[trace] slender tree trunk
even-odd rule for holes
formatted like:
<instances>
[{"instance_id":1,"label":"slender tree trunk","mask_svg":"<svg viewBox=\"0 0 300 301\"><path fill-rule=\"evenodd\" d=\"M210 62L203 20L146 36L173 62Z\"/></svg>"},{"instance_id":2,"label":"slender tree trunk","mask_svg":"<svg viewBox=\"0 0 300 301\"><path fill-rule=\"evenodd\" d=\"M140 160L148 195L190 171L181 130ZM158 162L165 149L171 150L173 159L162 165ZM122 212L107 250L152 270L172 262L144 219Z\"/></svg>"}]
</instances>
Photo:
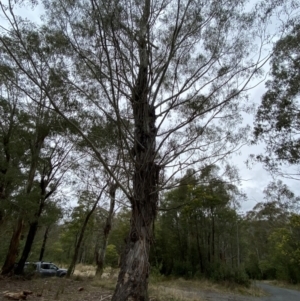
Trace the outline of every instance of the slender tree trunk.
<instances>
[{"instance_id":1,"label":"slender tree trunk","mask_svg":"<svg viewBox=\"0 0 300 301\"><path fill-rule=\"evenodd\" d=\"M104 228L104 234L103 243L100 254L99 255L97 251L96 257L96 261L97 267L96 272L96 276L101 276L103 273L105 261L105 256L108 242L108 238L111 228L112 220L114 212L115 202L115 197L117 186L118 188L117 184L112 184L109 191L110 197L110 206L108 214Z\"/></svg>"},{"instance_id":2,"label":"slender tree trunk","mask_svg":"<svg viewBox=\"0 0 300 301\"><path fill-rule=\"evenodd\" d=\"M16 261L18 254L18 249L24 223L24 222L23 218L19 217L10 242L9 251L7 254L4 264L2 267L2 271L1 274L4 275L8 275L11 273L13 273L14 265Z\"/></svg>"},{"instance_id":3,"label":"slender tree trunk","mask_svg":"<svg viewBox=\"0 0 300 301\"><path fill-rule=\"evenodd\" d=\"M39 260L40 261L44 260L43 259L44 254L46 246L46 243L47 241L50 228L50 226L47 226L47 227L44 234L42 246L40 251Z\"/></svg>"},{"instance_id":4,"label":"slender tree trunk","mask_svg":"<svg viewBox=\"0 0 300 301\"><path fill-rule=\"evenodd\" d=\"M16 112L16 107L14 104L12 114L10 120L9 128L7 133L8 134L3 136L2 140L3 144L3 149L4 153L0 156L4 155L5 159L4 163L5 164L0 167L1 180L0 184L0 202L3 202L8 196L8 188L11 184L11 180L8 180L6 177L11 160L10 147L10 139L12 134L14 123L14 116ZM4 219L4 214L3 210L0 209L0 227L3 223Z\"/></svg>"},{"instance_id":5,"label":"slender tree trunk","mask_svg":"<svg viewBox=\"0 0 300 301\"><path fill-rule=\"evenodd\" d=\"M92 208L88 213L85 219L80 232L79 237L75 246L74 254L71 261L70 265L67 271L66 277L70 277L71 275L74 271L81 245L87 225L89 220L96 208L99 201L106 186L102 189L102 190L94 204Z\"/></svg>"},{"instance_id":6,"label":"slender tree trunk","mask_svg":"<svg viewBox=\"0 0 300 301\"><path fill-rule=\"evenodd\" d=\"M3 211L1 209L0 211L0 227L1 227L3 223L3 218L4 220L3 216L4 217ZM1 198L0 201L1 203Z\"/></svg>"},{"instance_id":7,"label":"slender tree trunk","mask_svg":"<svg viewBox=\"0 0 300 301\"><path fill-rule=\"evenodd\" d=\"M4 191L5 191L4 185L0 185L0 206L1 204L1 203L5 201L5 195ZM4 213L2 209L0 209L0 228L3 223L4 219ZM3 178L3 174L1 171L1 175Z\"/></svg>"},{"instance_id":8,"label":"slender tree trunk","mask_svg":"<svg viewBox=\"0 0 300 301\"><path fill-rule=\"evenodd\" d=\"M131 101L132 105L135 126L134 139L135 137L134 153L135 157L133 171L133 195L130 200L132 208L132 212L130 226L130 231L126 242L126 246L121 261L121 265L116 289L111 301L118 301L130 299L143 301L148 300L148 296L149 256L150 245L153 240L153 229L157 211L158 195L159 167L155 162L155 143L157 131L155 125L156 116L154 106L152 106L149 97L148 77L149 71L149 56L150 51L147 39L148 27L148 23L150 19L150 0L145 0L143 10L143 15L140 21L140 27L137 33L139 49L139 70L137 80L133 88Z\"/></svg>"},{"instance_id":9,"label":"slender tree trunk","mask_svg":"<svg viewBox=\"0 0 300 301\"><path fill-rule=\"evenodd\" d=\"M211 261L211 246L210 233L208 233L207 240L207 246L208 250L207 251L208 263L212 262Z\"/></svg>"},{"instance_id":10,"label":"slender tree trunk","mask_svg":"<svg viewBox=\"0 0 300 301\"><path fill-rule=\"evenodd\" d=\"M203 259L200 243L199 234L198 225L197 218L196 221L196 234L197 248L199 259L200 268L200 272L203 274L204 272Z\"/></svg>"},{"instance_id":11,"label":"slender tree trunk","mask_svg":"<svg viewBox=\"0 0 300 301\"><path fill-rule=\"evenodd\" d=\"M177 215L175 219L176 223L177 237L178 241L178 245L180 252L181 260L184 261L184 251L185 247L184 244L183 239L181 239L180 231L179 227L179 223L180 223L177 217Z\"/></svg>"},{"instance_id":12,"label":"slender tree trunk","mask_svg":"<svg viewBox=\"0 0 300 301\"><path fill-rule=\"evenodd\" d=\"M241 266L240 265L240 251L239 238L239 234L238 221L236 221L236 229L237 227L236 232L237 248L237 267Z\"/></svg>"},{"instance_id":13,"label":"slender tree trunk","mask_svg":"<svg viewBox=\"0 0 300 301\"><path fill-rule=\"evenodd\" d=\"M78 263L84 264L85 258L85 242L83 242L83 245L82 243L80 250L81 248L81 252L79 257L80 259L79 258Z\"/></svg>"},{"instance_id":14,"label":"slender tree trunk","mask_svg":"<svg viewBox=\"0 0 300 301\"><path fill-rule=\"evenodd\" d=\"M82 226L80 234L76 244L75 247L74 253L70 264L68 269L67 272L66 276L69 277L73 274L77 260L80 249L81 243L83 239L84 233L86 228L87 222L86 223L84 222L83 226Z\"/></svg>"},{"instance_id":15,"label":"slender tree trunk","mask_svg":"<svg viewBox=\"0 0 300 301\"><path fill-rule=\"evenodd\" d=\"M97 266L96 271L96 276L101 277L103 273L105 262L105 258L108 241L108 239L104 237L103 240L103 242L100 254L99 253L97 250L96 257L96 262Z\"/></svg>"},{"instance_id":16,"label":"slender tree trunk","mask_svg":"<svg viewBox=\"0 0 300 301\"><path fill-rule=\"evenodd\" d=\"M215 221L213 213L212 214L212 232L211 247L211 261L214 262L215 260Z\"/></svg>"}]
</instances>

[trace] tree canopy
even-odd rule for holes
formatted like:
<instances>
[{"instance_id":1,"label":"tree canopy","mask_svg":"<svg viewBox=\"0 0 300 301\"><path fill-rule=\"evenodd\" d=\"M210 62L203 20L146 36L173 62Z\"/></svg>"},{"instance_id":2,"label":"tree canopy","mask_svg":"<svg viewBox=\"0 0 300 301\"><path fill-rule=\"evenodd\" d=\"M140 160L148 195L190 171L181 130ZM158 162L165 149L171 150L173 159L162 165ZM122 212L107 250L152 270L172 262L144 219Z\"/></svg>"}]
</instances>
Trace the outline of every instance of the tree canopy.
<instances>
[{"instance_id":1,"label":"tree canopy","mask_svg":"<svg viewBox=\"0 0 300 301\"><path fill-rule=\"evenodd\" d=\"M299 171L298 167L300 160L300 140L299 136L300 130L300 120L299 105L300 88L299 84L300 76L300 22L290 25L290 29L287 34L278 41L275 44L271 61L271 78L266 84L267 92L264 94L256 115L254 132L255 140L265 142L266 154L257 156L258 160L264 163L267 168L271 171L283 175L284 171L281 168L281 164L287 163L297 167L296 172L287 172L287 176L299 178Z\"/></svg>"}]
</instances>

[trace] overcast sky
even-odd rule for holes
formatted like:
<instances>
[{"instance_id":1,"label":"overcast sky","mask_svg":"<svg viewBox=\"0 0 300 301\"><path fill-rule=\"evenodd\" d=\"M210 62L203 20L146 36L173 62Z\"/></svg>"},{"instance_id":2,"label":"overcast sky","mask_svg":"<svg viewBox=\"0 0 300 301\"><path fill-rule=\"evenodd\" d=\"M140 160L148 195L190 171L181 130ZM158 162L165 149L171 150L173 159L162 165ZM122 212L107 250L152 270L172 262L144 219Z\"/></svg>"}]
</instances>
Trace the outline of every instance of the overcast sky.
<instances>
[{"instance_id":1,"label":"overcast sky","mask_svg":"<svg viewBox=\"0 0 300 301\"><path fill-rule=\"evenodd\" d=\"M258 163L252 164L251 168L247 167L246 160L249 159L250 154L257 154L264 153L264 147L261 143L260 145L243 146L240 152L242 154L237 154L231 160L233 164L237 166L240 172L241 182L240 188L246 193L248 197L248 201L242 203L242 211L246 211L250 210L254 207L256 203L263 201L263 191L271 181L275 181L274 180L271 175L264 169L262 164ZM261 83L260 85L251 91L250 96L250 101L253 101L257 106L260 104L262 96L266 90L265 87L265 83ZM275 180L282 180L282 182L288 186L291 191L295 193L296 196L300 196L300 192L299 181L277 177ZM248 124L253 127L254 115L249 115L245 118L244 122Z\"/></svg>"}]
</instances>

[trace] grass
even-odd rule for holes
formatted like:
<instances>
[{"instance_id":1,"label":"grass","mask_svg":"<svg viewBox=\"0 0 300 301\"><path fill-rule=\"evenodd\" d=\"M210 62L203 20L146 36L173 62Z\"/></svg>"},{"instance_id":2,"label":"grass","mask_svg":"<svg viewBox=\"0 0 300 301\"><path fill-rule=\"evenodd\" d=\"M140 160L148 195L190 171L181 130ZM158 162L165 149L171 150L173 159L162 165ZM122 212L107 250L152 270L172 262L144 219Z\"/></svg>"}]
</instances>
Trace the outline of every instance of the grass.
<instances>
[{"instance_id":1,"label":"grass","mask_svg":"<svg viewBox=\"0 0 300 301\"><path fill-rule=\"evenodd\" d=\"M196 293L184 291L179 289L175 287L169 287L150 284L149 287L149 292L150 300L161 301L189 301L187 300L196 301L201 301L206 300L208 299L204 299L201 295L196 296L198 295Z\"/></svg>"},{"instance_id":2,"label":"grass","mask_svg":"<svg viewBox=\"0 0 300 301\"><path fill-rule=\"evenodd\" d=\"M74 274L72 275L76 276L80 276L87 277L95 276L96 268L95 266L91 265L89 265L77 264L75 268Z\"/></svg>"},{"instance_id":3,"label":"grass","mask_svg":"<svg viewBox=\"0 0 300 301\"><path fill-rule=\"evenodd\" d=\"M182 295L186 295L183 291L198 291L214 293L219 294L234 294L250 296L256 297L260 297L265 295L262 289L258 288L255 284L251 285L249 288L235 284L227 282L219 283L212 282L207 280L185 280L181 278L174 279L164 280L159 282L155 281L150 281L150 288L154 291L162 291L165 289L168 293L177 297L181 297Z\"/></svg>"},{"instance_id":4,"label":"grass","mask_svg":"<svg viewBox=\"0 0 300 301\"><path fill-rule=\"evenodd\" d=\"M262 289L259 288L254 284L247 288L243 286L227 282L220 283L216 283L206 280L185 280L181 278L174 279L170 278L169 279L159 274L154 273L150 276L149 291L149 295L151 300L167 301L204 300L203 296L198 292L205 292L219 294L232 294L259 297L265 295ZM90 282L93 287L99 287L105 290L113 291L115 289L118 273L118 269L105 268L103 278L93 277L90 276L91 282ZM95 275L95 267L81 265L77 265L75 272L73 277L80 277L83 279L88 275Z\"/></svg>"}]
</instances>

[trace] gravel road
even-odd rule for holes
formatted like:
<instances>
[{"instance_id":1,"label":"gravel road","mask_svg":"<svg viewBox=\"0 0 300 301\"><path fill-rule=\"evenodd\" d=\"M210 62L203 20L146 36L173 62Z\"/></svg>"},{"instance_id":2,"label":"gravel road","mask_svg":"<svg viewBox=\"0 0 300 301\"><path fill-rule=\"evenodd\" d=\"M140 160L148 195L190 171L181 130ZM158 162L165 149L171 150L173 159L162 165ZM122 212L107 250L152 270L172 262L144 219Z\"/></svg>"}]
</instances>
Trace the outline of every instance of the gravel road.
<instances>
[{"instance_id":1,"label":"gravel road","mask_svg":"<svg viewBox=\"0 0 300 301\"><path fill-rule=\"evenodd\" d=\"M264 290L268 295L264 297L249 297L233 294L223 294L210 291L205 291L193 288L194 289L183 289L185 288L180 289L176 288L177 289L166 287L160 287L165 293L172 292L176 291L177 295L183 297L193 300L199 300L199 299L207 301L300 301L300 292L294 290L286 289L274 286L260 282L257 282L256 285Z\"/></svg>"},{"instance_id":2,"label":"gravel road","mask_svg":"<svg viewBox=\"0 0 300 301\"><path fill-rule=\"evenodd\" d=\"M256 299L259 301L300 301L300 291L292 290L278 287L263 283L260 282L256 284L270 295L270 296L265 297Z\"/></svg>"}]
</instances>

